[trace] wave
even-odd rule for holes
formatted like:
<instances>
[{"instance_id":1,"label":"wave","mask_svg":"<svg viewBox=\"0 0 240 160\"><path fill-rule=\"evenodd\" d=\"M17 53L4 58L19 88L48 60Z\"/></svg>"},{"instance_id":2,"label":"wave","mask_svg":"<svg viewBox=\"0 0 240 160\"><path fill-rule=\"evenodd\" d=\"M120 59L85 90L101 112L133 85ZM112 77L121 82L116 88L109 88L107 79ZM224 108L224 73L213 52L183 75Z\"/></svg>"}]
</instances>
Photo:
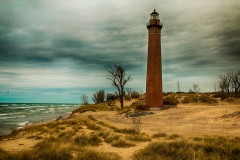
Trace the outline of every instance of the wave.
<instances>
[{"instance_id":1,"label":"wave","mask_svg":"<svg viewBox=\"0 0 240 160\"><path fill-rule=\"evenodd\" d=\"M16 107L13 109L20 109L22 110L27 109L31 109L28 107Z\"/></svg>"},{"instance_id":2,"label":"wave","mask_svg":"<svg viewBox=\"0 0 240 160\"><path fill-rule=\"evenodd\" d=\"M4 116L9 114L0 114L0 116Z\"/></svg>"},{"instance_id":3,"label":"wave","mask_svg":"<svg viewBox=\"0 0 240 160\"><path fill-rule=\"evenodd\" d=\"M0 117L0 119L7 119L20 118L27 117L24 115L19 115L21 116L17 116L5 117Z\"/></svg>"},{"instance_id":4,"label":"wave","mask_svg":"<svg viewBox=\"0 0 240 160\"><path fill-rule=\"evenodd\" d=\"M0 104L1 107L6 107L10 105L7 104L1 104L3 105Z\"/></svg>"},{"instance_id":5,"label":"wave","mask_svg":"<svg viewBox=\"0 0 240 160\"><path fill-rule=\"evenodd\" d=\"M21 122L16 125L20 126L23 126L29 123L29 121L23 121L25 122Z\"/></svg>"}]
</instances>

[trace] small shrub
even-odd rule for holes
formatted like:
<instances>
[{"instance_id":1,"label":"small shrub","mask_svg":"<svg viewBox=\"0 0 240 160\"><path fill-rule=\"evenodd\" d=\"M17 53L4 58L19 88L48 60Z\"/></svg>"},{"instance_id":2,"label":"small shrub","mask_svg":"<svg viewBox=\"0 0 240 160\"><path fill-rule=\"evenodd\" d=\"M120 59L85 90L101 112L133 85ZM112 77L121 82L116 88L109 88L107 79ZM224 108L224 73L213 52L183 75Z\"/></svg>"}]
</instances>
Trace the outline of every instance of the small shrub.
<instances>
[{"instance_id":1,"label":"small shrub","mask_svg":"<svg viewBox=\"0 0 240 160\"><path fill-rule=\"evenodd\" d=\"M88 96L84 94L80 97L81 101L81 104L84 105L88 105L89 103Z\"/></svg>"},{"instance_id":2,"label":"small shrub","mask_svg":"<svg viewBox=\"0 0 240 160\"><path fill-rule=\"evenodd\" d=\"M201 102L206 103L212 104L217 103L217 100L204 94L200 96L199 99Z\"/></svg>"},{"instance_id":3,"label":"small shrub","mask_svg":"<svg viewBox=\"0 0 240 160\"><path fill-rule=\"evenodd\" d=\"M141 100L140 100L138 101L137 101L131 104L130 106L131 108L135 108L137 110L146 110L145 106L145 102Z\"/></svg>"},{"instance_id":4,"label":"small shrub","mask_svg":"<svg viewBox=\"0 0 240 160\"><path fill-rule=\"evenodd\" d=\"M237 94L227 93L221 92L219 92L214 95L212 96L215 98L221 98L221 100L224 100L230 97L236 97L237 99L236 95L237 97Z\"/></svg>"},{"instance_id":5,"label":"small shrub","mask_svg":"<svg viewBox=\"0 0 240 160\"><path fill-rule=\"evenodd\" d=\"M233 97L229 97L223 100L230 103L232 103L237 99Z\"/></svg>"},{"instance_id":6,"label":"small shrub","mask_svg":"<svg viewBox=\"0 0 240 160\"><path fill-rule=\"evenodd\" d=\"M136 110L146 110L146 108L145 103L138 103L136 106Z\"/></svg>"},{"instance_id":7,"label":"small shrub","mask_svg":"<svg viewBox=\"0 0 240 160\"><path fill-rule=\"evenodd\" d=\"M97 91L97 92L93 94L92 100L93 100L95 104L99 103L103 103L104 102L106 95L105 97L105 93L104 90L101 90Z\"/></svg>"},{"instance_id":8,"label":"small shrub","mask_svg":"<svg viewBox=\"0 0 240 160\"><path fill-rule=\"evenodd\" d=\"M173 96L167 96L169 97L163 98L163 105L176 105L180 102Z\"/></svg>"},{"instance_id":9,"label":"small shrub","mask_svg":"<svg viewBox=\"0 0 240 160\"><path fill-rule=\"evenodd\" d=\"M107 101L113 101L119 98L120 97L116 94L107 93Z\"/></svg>"},{"instance_id":10,"label":"small shrub","mask_svg":"<svg viewBox=\"0 0 240 160\"><path fill-rule=\"evenodd\" d=\"M127 95L125 95L125 100L131 101L130 100L133 98L131 96Z\"/></svg>"},{"instance_id":11,"label":"small shrub","mask_svg":"<svg viewBox=\"0 0 240 160\"><path fill-rule=\"evenodd\" d=\"M185 97L183 101L181 102L184 103L194 103L198 102L198 96L196 95L191 95L186 97Z\"/></svg>"},{"instance_id":12,"label":"small shrub","mask_svg":"<svg viewBox=\"0 0 240 160\"><path fill-rule=\"evenodd\" d=\"M139 117L133 117L132 119L131 117L132 124L132 128L130 129L132 129L134 133L139 134L140 134L141 130L141 124L142 126L141 118Z\"/></svg>"},{"instance_id":13,"label":"small shrub","mask_svg":"<svg viewBox=\"0 0 240 160\"><path fill-rule=\"evenodd\" d=\"M140 98L140 93L136 91L132 91L131 96L131 97L136 99L139 98Z\"/></svg>"}]
</instances>

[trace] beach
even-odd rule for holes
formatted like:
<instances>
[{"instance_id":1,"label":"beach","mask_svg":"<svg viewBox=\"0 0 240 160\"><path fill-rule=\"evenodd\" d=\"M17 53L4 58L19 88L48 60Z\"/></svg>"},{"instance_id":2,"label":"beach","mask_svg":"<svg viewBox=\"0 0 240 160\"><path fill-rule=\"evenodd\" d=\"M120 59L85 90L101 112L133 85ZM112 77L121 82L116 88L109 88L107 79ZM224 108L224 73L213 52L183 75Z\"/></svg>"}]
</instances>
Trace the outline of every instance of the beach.
<instances>
[{"instance_id":1,"label":"beach","mask_svg":"<svg viewBox=\"0 0 240 160\"><path fill-rule=\"evenodd\" d=\"M26 126L23 130L17 131L11 135L3 137L0 143L0 148L9 153L18 153L30 150L32 154L39 152L38 148L39 144L52 145L58 145L59 149L63 149L75 154L69 154L65 153L61 156L68 156L72 159L77 159L80 157L89 156L94 153L98 158L102 156L106 159L124 159L122 160L136 159L145 148L156 143L167 144L184 142L186 146L196 144L203 145L203 153L198 152L198 156L204 159L205 153L205 146L211 138L212 146L218 144L220 139L223 147L225 143L222 138L233 147L233 151L240 149L239 143L235 143L240 141L239 135L240 131L240 104L232 104L225 102L219 100L218 104L191 103L187 104L180 104L175 108L157 111L151 111L155 114L135 118L139 120L141 125L139 127L140 131L138 135L132 132L134 118L126 118L120 107L119 101L113 106L109 106L105 103L96 105L89 105L81 107L68 117L44 124L35 124L30 126ZM134 112L133 108L129 107L138 99L133 99L130 101L126 101L125 105L129 112ZM189 154L195 154L196 151L191 150ZM53 149L51 152L55 152L62 155ZM220 155L228 157L230 155ZM48 155L45 152L41 154ZM85 110L89 107L89 111ZM215 151L213 150L214 157ZM240 156L238 153L236 156ZM189 148L194 148L193 146Z\"/></svg>"}]
</instances>

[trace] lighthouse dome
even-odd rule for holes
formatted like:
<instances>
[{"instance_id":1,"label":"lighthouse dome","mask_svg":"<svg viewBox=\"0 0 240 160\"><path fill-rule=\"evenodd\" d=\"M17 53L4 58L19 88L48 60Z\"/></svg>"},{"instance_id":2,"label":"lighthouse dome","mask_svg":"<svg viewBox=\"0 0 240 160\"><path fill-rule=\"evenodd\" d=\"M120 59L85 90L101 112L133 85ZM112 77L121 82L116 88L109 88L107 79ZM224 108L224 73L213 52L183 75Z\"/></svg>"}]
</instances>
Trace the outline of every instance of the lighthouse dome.
<instances>
[{"instance_id":1,"label":"lighthouse dome","mask_svg":"<svg viewBox=\"0 0 240 160\"><path fill-rule=\"evenodd\" d=\"M154 10L151 14L151 15L154 14L160 15L156 12L155 8Z\"/></svg>"},{"instance_id":2,"label":"lighthouse dome","mask_svg":"<svg viewBox=\"0 0 240 160\"><path fill-rule=\"evenodd\" d=\"M154 10L150 15L150 19L154 19L159 20L159 15L156 11L155 8Z\"/></svg>"}]
</instances>

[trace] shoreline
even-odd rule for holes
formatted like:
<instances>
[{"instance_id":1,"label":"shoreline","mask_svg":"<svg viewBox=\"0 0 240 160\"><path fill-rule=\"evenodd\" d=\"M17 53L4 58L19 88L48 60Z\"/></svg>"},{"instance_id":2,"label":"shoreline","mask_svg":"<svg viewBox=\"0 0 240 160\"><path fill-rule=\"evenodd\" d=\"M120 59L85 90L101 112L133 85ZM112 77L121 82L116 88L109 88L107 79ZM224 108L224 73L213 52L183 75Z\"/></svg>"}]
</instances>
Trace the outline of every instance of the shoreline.
<instances>
[{"instance_id":1,"label":"shoreline","mask_svg":"<svg viewBox=\"0 0 240 160\"><path fill-rule=\"evenodd\" d=\"M74 109L73 111L69 112L68 112L65 114L63 114L54 118L51 118L43 119L39 121L34 122L24 121L28 123L26 123L23 125L16 124L16 127L10 129L4 132L2 130L3 134L0 134L0 138L1 137L7 136L12 134L11 133L15 130L19 130L23 129L32 125L39 124L39 125L44 124L50 123L56 121L61 117L63 117L60 119L65 119L69 118L72 114L74 110L75 110L78 108ZM23 123L24 123L24 122L20 122ZM79 107L80 107L79 105L78 109Z\"/></svg>"}]
</instances>

